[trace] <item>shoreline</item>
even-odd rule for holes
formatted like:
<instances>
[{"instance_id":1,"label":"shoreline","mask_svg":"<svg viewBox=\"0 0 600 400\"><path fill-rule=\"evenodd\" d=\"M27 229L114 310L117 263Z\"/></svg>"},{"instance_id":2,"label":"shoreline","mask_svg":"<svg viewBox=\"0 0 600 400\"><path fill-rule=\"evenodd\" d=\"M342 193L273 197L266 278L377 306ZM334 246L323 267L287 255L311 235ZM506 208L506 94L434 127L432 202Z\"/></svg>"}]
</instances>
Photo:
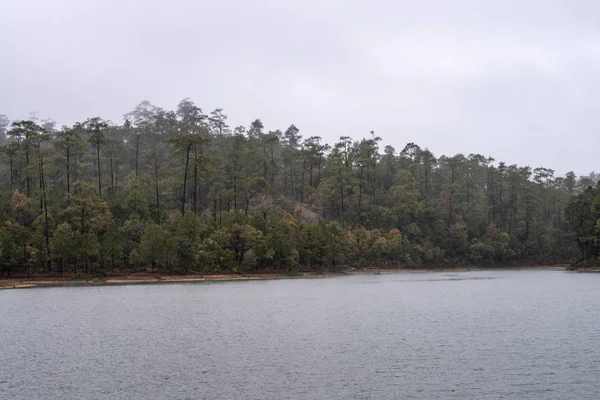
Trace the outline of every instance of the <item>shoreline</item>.
<instances>
[{"instance_id":1,"label":"shoreline","mask_svg":"<svg viewBox=\"0 0 600 400\"><path fill-rule=\"evenodd\" d=\"M577 267L573 267L567 268L567 270L575 272L592 273L600 273L600 267L596 266L587 267L575 266Z\"/></svg>"},{"instance_id":2,"label":"shoreline","mask_svg":"<svg viewBox=\"0 0 600 400\"><path fill-rule=\"evenodd\" d=\"M48 287L74 287L135 285L204 282L220 282L295 279L313 279L357 275L405 274L414 273L455 272L490 271L523 270L540 270L563 271L568 270L567 266L534 266L498 267L458 267L452 268L448 267L436 269L376 268L368 268L352 269L342 272L307 272L295 274L277 273L231 274L176 275L140 274L135 274L119 277L96 278L88 280L72 280L68 278L55 278L47 277L36 279L0 279L0 289L18 289Z\"/></svg>"},{"instance_id":3,"label":"shoreline","mask_svg":"<svg viewBox=\"0 0 600 400\"><path fill-rule=\"evenodd\" d=\"M529 266L512 266L490 267L445 267L434 269L435 268L424 269L426 268L410 269L378 268L364 268L350 271L351 274L382 274L405 273L424 273L447 272L462 272L485 271L493 271L542 270L566 271L568 269L566 265L533 265Z\"/></svg>"},{"instance_id":4,"label":"shoreline","mask_svg":"<svg viewBox=\"0 0 600 400\"><path fill-rule=\"evenodd\" d=\"M320 273L308 272L295 275L280 273L233 274L175 275L158 275L152 274L134 275L119 277L95 278L88 280L72 280L68 278L51 278L47 277L36 279L0 279L0 290L5 289L19 289L49 287L75 287L100 286L143 285L200 282L219 282L272 280L289 279L309 279L324 278L350 275L344 272L338 273L330 272Z\"/></svg>"}]
</instances>

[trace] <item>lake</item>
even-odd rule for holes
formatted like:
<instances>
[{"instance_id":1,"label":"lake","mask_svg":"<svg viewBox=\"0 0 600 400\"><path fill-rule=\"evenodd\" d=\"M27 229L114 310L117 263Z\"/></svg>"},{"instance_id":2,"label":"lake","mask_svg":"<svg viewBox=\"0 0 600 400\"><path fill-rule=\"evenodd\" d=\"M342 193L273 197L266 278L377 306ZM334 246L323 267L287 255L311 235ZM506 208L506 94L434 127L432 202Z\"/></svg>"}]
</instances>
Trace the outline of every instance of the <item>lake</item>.
<instances>
[{"instance_id":1,"label":"lake","mask_svg":"<svg viewBox=\"0 0 600 400\"><path fill-rule=\"evenodd\" d=\"M366 275L313 279L120 286L48 288L0 291L0 399L434 399L600 399L600 274L525 270Z\"/></svg>"}]
</instances>

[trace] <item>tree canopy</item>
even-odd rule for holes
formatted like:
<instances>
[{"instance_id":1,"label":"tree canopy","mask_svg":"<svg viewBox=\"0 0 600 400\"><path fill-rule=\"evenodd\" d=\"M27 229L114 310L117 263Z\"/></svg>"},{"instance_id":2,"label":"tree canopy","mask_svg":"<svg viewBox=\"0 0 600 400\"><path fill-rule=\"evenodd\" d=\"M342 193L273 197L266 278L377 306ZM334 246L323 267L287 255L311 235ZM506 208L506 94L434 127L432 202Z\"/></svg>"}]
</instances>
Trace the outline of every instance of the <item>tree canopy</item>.
<instances>
[{"instance_id":1,"label":"tree canopy","mask_svg":"<svg viewBox=\"0 0 600 400\"><path fill-rule=\"evenodd\" d=\"M50 273L55 274L106 273L150 269L164 273L191 273L322 270L351 266L406 267L434 267L464 265L505 265L531 263L562 263L577 259L595 261L600 254L600 191L597 174L577 177L572 171L559 178L551 168L510 165L479 154L436 155L412 141L398 152L370 131L359 141L343 135L337 142L325 144L321 137L302 135L301 127L293 124L282 130L267 131L261 119L230 129L224 111L219 108L206 114L188 97L171 112L145 101L126 114L120 125L96 117L58 129L51 121L26 120L10 122L6 116L0 116L0 262L4 273Z\"/></svg>"}]
</instances>

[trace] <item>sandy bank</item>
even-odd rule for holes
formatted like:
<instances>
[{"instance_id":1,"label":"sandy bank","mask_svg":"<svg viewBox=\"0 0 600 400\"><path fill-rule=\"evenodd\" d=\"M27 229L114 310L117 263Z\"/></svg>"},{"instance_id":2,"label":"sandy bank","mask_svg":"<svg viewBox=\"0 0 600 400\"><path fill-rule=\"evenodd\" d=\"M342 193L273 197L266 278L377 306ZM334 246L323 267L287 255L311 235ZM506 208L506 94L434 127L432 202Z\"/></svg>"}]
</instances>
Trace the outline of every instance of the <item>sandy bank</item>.
<instances>
[{"instance_id":1,"label":"sandy bank","mask_svg":"<svg viewBox=\"0 0 600 400\"><path fill-rule=\"evenodd\" d=\"M307 279L354 275L391 274L417 273L487 271L498 270L565 270L566 266L521 266L519 267L464 267L433 269L372 268L350 269L344 272L334 273L324 273L308 272L296 274L267 273L245 274L217 274L195 275L171 275L145 274L134 274L126 276L115 276L104 278L95 278L91 280L74 280L67 278L45 278L26 280L0 279L0 289L13 289L43 287L60 287L118 285L157 284L201 282L230 281L272 280L285 279Z\"/></svg>"},{"instance_id":2,"label":"sandy bank","mask_svg":"<svg viewBox=\"0 0 600 400\"><path fill-rule=\"evenodd\" d=\"M423 268L417 269L407 269L385 268L365 268L352 270L348 273L355 274L384 274L407 273L421 273L444 272L459 272L482 271L493 271L504 270L508 271L513 270L513 271L520 270L545 270L562 271L567 270L567 265L551 265L553 266L544 265L540 266L534 265L532 266L519 266L511 267L513 266L493 267L452 267L424 269Z\"/></svg>"},{"instance_id":3,"label":"sandy bank","mask_svg":"<svg viewBox=\"0 0 600 400\"><path fill-rule=\"evenodd\" d=\"M600 273L600 267L596 266L592 266L594 267L573 267L567 268L568 270L576 272L591 273Z\"/></svg>"},{"instance_id":4,"label":"sandy bank","mask_svg":"<svg viewBox=\"0 0 600 400\"><path fill-rule=\"evenodd\" d=\"M123 285L150 284L185 283L194 282L233 281L268 280L323 278L337 276L344 276L349 274L343 273L321 273L305 272L307 273L292 274L263 273L251 274L224 274L190 275L165 275L149 274L125 276L118 276L103 278L96 278L89 280L74 280L67 278L50 278L23 280L0 279L0 289L11 289L41 287L63 287L86 286Z\"/></svg>"}]
</instances>

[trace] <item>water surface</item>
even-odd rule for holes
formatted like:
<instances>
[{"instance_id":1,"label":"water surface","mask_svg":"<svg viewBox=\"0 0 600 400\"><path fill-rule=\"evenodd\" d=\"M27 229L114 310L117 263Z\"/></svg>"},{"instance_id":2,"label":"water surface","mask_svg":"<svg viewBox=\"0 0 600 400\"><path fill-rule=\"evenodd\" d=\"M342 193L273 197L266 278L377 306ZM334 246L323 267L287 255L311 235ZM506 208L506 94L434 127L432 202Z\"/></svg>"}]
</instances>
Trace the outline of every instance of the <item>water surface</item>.
<instances>
[{"instance_id":1,"label":"water surface","mask_svg":"<svg viewBox=\"0 0 600 400\"><path fill-rule=\"evenodd\" d=\"M321 279L199 283L159 285L51 288L0 291L0 399L439 399L600 399L600 274L582 274L559 271L480 271L476 272L368 275Z\"/></svg>"}]
</instances>

